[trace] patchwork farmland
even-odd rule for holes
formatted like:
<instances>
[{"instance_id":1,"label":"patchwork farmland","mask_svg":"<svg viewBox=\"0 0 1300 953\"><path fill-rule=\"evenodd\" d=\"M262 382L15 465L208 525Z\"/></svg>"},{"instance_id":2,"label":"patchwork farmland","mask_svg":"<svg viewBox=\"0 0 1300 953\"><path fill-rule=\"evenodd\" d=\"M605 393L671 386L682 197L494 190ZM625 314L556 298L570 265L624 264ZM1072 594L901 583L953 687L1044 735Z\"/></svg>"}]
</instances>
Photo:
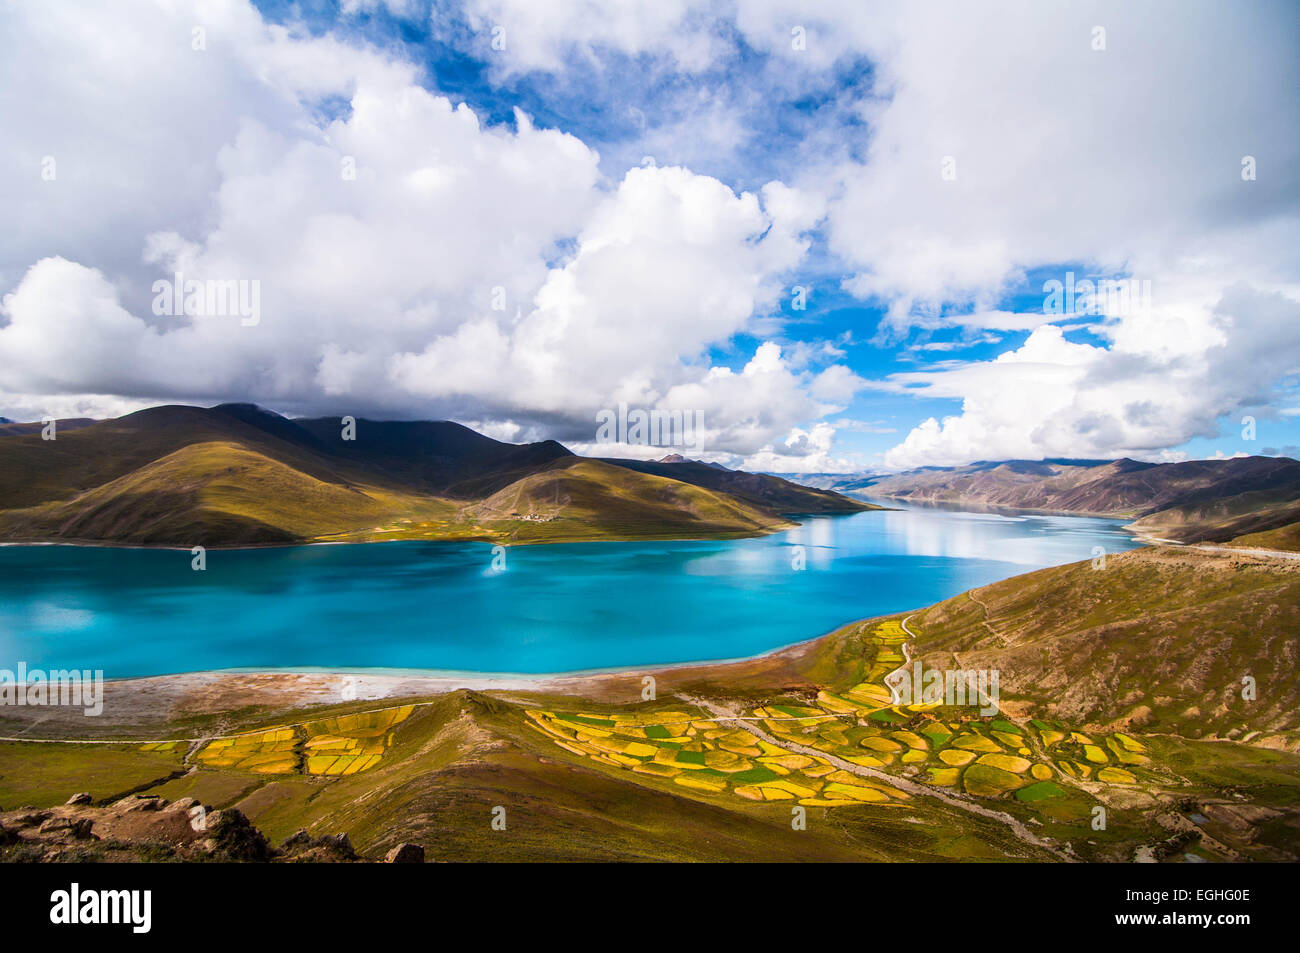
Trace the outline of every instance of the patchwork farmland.
<instances>
[{"instance_id":1,"label":"patchwork farmland","mask_svg":"<svg viewBox=\"0 0 1300 953\"><path fill-rule=\"evenodd\" d=\"M905 660L898 649L906 635L897 619L876 623L865 640L876 648L868 679L838 693L820 690L813 705L774 703L753 708L738 718L715 718L705 709L666 710L648 714L526 710L530 726L567 751L648 779L659 779L695 791L756 801L787 801L814 807L898 806L912 797L898 788L837 767L832 760L898 774L981 798L1013 797L1029 805L1061 796L1065 786L1081 781L1131 785L1150 760L1145 744L1126 734L1092 735L1036 718L1021 726L1001 715L984 719L974 707L955 708L932 704L894 705L883 678ZM775 744L735 724L749 721L777 740Z\"/></svg>"}]
</instances>

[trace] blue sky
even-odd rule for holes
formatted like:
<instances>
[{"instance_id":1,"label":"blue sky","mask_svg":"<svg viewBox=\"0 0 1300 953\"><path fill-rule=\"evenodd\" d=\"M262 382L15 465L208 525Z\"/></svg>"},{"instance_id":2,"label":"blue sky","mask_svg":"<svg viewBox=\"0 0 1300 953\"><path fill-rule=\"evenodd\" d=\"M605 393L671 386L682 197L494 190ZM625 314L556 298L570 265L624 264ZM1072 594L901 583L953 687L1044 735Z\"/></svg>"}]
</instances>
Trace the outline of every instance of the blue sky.
<instances>
[{"instance_id":1,"label":"blue sky","mask_svg":"<svg viewBox=\"0 0 1300 953\"><path fill-rule=\"evenodd\" d=\"M735 51L713 68L687 76L659 71L652 55L605 50L600 81L593 81L580 64L564 74L532 71L499 78L489 44L467 26L455 4L444 4L429 16L394 16L384 5L350 16L341 16L338 3L262 2L257 6L276 23L304 23L314 32L341 30L365 42L399 49L426 67L429 89L465 102L489 122L512 125L516 106L540 124L572 133L600 151L606 174L615 177L640 154L643 124L633 118L673 112L676 100L701 86L728 86L733 99L743 99L742 89L764 97L763 109L746 111L746 121L758 123L749 142L702 157L692 149L656 156L660 163L688 162L694 171L719 178L736 191L757 189L767 180L796 178L802 156L797 144L811 126L834 127L837 145L848 158L861 159L872 130L850 107L855 100L872 95L873 65L865 55L843 57L814 82L776 94L764 80L775 58L748 45L743 35L734 36ZM884 307L857 299L840 289L847 272L819 239L792 282L808 287L807 311L793 311L788 297L771 316L779 319L780 331L768 337L743 333L709 350L710 361L739 370L763 339L818 345L828 342L844 353L843 361L864 379L881 379L900 369L920 369L937 360L989 361L1024 344L1029 331L972 333L948 327L885 341L877 338ZM865 462L878 458L920 419L958 415L962 400L862 392L845 409L840 417L856 421L861 429L840 428L836 443ZM1166 449L1192 457L1264 452L1296 452L1300 444L1300 416L1277 416L1255 426L1268 440L1242 440L1241 414L1234 409L1215 420L1215 434L1198 436ZM1101 273L1087 262L1064 262L1031 270L992 301L992 308L1016 312L1042 312L1044 282L1072 270L1081 276L1126 278L1124 271ZM1086 327L1096 319L1074 319L1066 339L1101 347L1105 341ZM1284 403L1298 404L1295 373L1283 382ZM944 350L917 350L925 345L945 346Z\"/></svg>"},{"instance_id":2,"label":"blue sky","mask_svg":"<svg viewBox=\"0 0 1300 953\"><path fill-rule=\"evenodd\" d=\"M251 399L284 412L453 417L506 440L551 437L590 451L592 412L617 403L701 409L711 426L701 457L781 472L891 469L992 458L1129 455L1164 460L1263 452L1296 454L1300 445L1299 162L1294 6L1248 2L1230 16L1214 5L1078 3L1054 9L1008 4L997 32L961 4L928 7L742 0L605 5L576 0L357 0L347 3L265 1L214 15L135 10L113 25L88 84L122 116L88 133L71 122L88 108L86 87L49 79L57 109L5 117L16 135L0 158L18 168L54 151L68 171L57 183L13 197L31 219L28 239L0 245L0 358L0 414L109 413L164 400ZM181 267L194 276L259 280L264 314L253 331L169 324L148 313L148 287ZM11 78L73 55L92 31L57 33L60 13L10 13ZM1125 279L1150 290L1146 306L1043 315L1046 281ZM56 314L85 355L54 354L30 331ZM321 170L351 160L357 185L337 187ZM1208 75L1187 51L1212 48L1219 69ZM132 49L163 43L150 67ZM1256 439L1241 438L1246 415L1256 418Z\"/></svg>"}]
</instances>

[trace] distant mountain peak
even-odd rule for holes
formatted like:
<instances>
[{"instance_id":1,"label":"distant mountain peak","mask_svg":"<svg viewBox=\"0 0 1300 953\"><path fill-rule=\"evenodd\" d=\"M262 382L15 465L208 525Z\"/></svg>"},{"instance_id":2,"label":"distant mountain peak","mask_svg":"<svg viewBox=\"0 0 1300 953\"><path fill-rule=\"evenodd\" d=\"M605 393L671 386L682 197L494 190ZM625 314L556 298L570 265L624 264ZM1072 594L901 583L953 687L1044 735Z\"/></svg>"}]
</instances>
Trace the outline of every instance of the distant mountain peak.
<instances>
[{"instance_id":1,"label":"distant mountain peak","mask_svg":"<svg viewBox=\"0 0 1300 953\"><path fill-rule=\"evenodd\" d=\"M678 463L689 462L685 457L677 453L670 453L654 462L663 463Z\"/></svg>"},{"instance_id":2,"label":"distant mountain peak","mask_svg":"<svg viewBox=\"0 0 1300 953\"><path fill-rule=\"evenodd\" d=\"M286 419L281 415L252 402L227 402L209 408L213 411L245 419L249 417L274 418Z\"/></svg>"}]
</instances>

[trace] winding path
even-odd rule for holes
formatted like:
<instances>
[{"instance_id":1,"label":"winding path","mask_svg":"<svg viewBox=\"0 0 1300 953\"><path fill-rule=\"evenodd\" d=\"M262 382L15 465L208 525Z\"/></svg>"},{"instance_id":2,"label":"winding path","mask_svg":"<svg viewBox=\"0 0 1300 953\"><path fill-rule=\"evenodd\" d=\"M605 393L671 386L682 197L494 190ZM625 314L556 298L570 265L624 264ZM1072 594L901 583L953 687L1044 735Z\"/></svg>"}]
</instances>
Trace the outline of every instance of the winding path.
<instances>
[{"instance_id":1,"label":"winding path","mask_svg":"<svg viewBox=\"0 0 1300 953\"><path fill-rule=\"evenodd\" d=\"M912 661L908 645L905 641L901 646L905 661L901 666L885 675L882 680L886 687L890 689L893 704L900 704L900 699L898 692L894 689L892 679L905 671ZM901 626L905 633L914 639L918 637L908 628L907 621L912 618L912 614L901 620Z\"/></svg>"},{"instance_id":2,"label":"winding path","mask_svg":"<svg viewBox=\"0 0 1300 953\"><path fill-rule=\"evenodd\" d=\"M900 624L905 633L915 640L919 636L909 628L907 624L910 619L914 617L915 613L913 613L902 619Z\"/></svg>"},{"instance_id":3,"label":"winding path","mask_svg":"<svg viewBox=\"0 0 1300 953\"><path fill-rule=\"evenodd\" d=\"M1007 826L1019 840L1038 849L1047 851L1064 861L1074 862L1077 858L1057 845L1037 836L1022 822L1008 814L990 809L959 796L934 787L907 780L870 767L854 764L818 748L778 739L720 702L684 695L680 697L711 713L717 721L734 723L767 743L791 752L822 759L840 769L858 776L881 782L910 795L935 798L952 807L989 819Z\"/></svg>"}]
</instances>

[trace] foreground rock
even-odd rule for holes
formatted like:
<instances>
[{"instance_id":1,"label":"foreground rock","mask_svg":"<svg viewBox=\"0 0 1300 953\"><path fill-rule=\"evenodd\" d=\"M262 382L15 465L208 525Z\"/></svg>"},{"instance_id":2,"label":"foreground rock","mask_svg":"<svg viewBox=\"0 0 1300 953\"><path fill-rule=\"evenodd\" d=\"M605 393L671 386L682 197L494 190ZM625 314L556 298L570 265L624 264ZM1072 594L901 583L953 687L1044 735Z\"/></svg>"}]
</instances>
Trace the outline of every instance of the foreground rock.
<instances>
[{"instance_id":1,"label":"foreground rock","mask_svg":"<svg viewBox=\"0 0 1300 953\"><path fill-rule=\"evenodd\" d=\"M312 838L306 831L300 830L285 841L281 846L279 859L289 862L310 862L329 863L352 862L362 859L355 853L347 834L329 835Z\"/></svg>"},{"instance_id":2,"label":"foreground rock","mask_svg":"<svg viewBox=\"0 0 1300 953\"><path fill-rule=\"evenodd\" d=\"M233 862L324 862L345 863L362 861L346 834L311 836L301 830L276 850L239 809L211 809L188 797L169 802L155 795L130 795L106 806L94 806L87 795L74 795L66 805L45 809L26 807L0 812L0 861L23 862L210 860ZM399 862L423 862L423 848L406 843L389 854L402 853Z\"/></svg>"},{"instance_id":3,"label":"foreground rock","mask_svg":"<svg viewBox=\"0 0 1300 953\"><path fill-rule=\"evenodd\" d=\"M425 863L425 849L421 846L409 843L404 843L388 851L385 857L385 863Z\"/></svg>"}]
</instances>

